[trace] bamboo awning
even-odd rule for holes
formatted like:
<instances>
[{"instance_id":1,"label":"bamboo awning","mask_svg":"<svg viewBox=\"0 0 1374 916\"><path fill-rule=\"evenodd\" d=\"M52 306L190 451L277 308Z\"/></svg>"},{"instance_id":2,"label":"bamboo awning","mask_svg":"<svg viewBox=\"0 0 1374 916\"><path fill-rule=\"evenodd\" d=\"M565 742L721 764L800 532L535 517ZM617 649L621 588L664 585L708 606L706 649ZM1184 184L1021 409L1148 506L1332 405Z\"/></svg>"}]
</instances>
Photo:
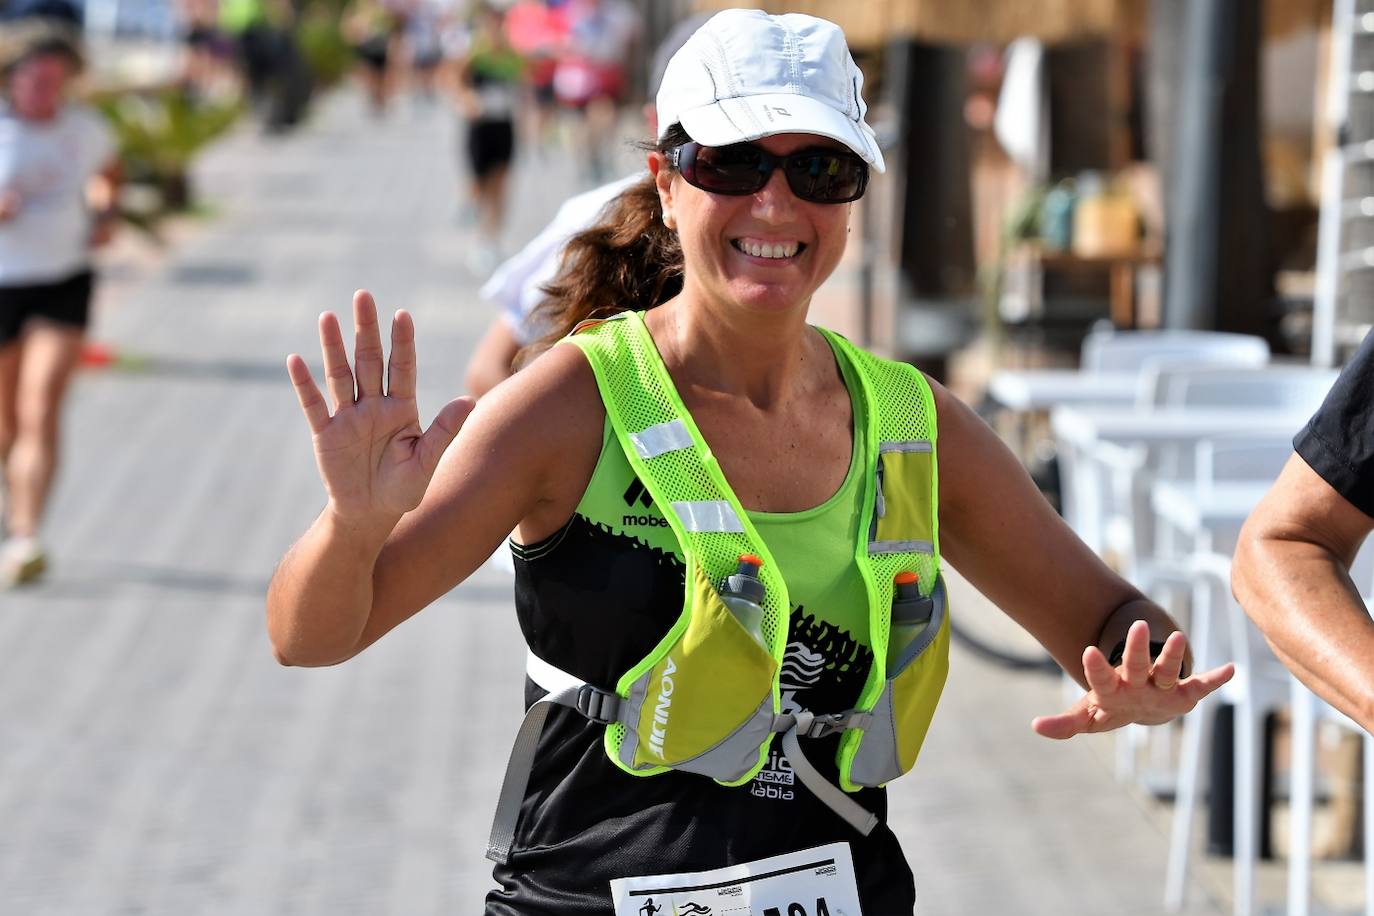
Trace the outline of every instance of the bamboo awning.
<instances>
[{"instance_id":1,"label":"bamboo awning","mask_svg":"<svg viewBox=\"0 0 1374 916\"><path fill-rule=\"evenodd\" d=\"M1148 0L913 0L759 0L747 4L723 0L700 0L698 8L710 11L734 7L756 7L772 13L795 12L806 13L834 21L843 28L852 48L879 48L894 37L907 36L934 43L965 44L980 42L1005 43L1022 36L1034 36L1050 44L1078 40L1109 34L1140 34Z\"/></svg>"},{"instance_id":2,"label":"bamboo awning","mask_svg":"<svg viewBox=\"0 0 1374 916\"><path fill-rule=\"evenodd\" d=\"M1108 36L1127 41L1143 40L1147 30L1150 0L942 0L756 0L752 2L731 2L727 0L697 0L697 7L704 12L735 7L761 8L771 13L802 12L832 20L843 28L852 48L873 49L901 36L942 44L1005 43L1023 36L1037 38L1051 45ZM1329 0L1285 0L1266 4L1267 33L1272 36L1306 26L1316 26L1329 16Z\"/></svg>"}]
</instances>

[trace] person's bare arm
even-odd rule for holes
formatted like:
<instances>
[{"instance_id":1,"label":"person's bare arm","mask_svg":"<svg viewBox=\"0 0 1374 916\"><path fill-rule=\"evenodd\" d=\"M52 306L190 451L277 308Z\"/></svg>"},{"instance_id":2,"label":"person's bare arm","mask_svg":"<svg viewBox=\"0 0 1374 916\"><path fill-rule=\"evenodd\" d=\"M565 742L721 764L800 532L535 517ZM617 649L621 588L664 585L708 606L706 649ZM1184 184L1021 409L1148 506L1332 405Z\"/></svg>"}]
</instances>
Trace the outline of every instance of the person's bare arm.
<instances>
[{"instance_id":1,"label":"person's bare arm","mask_svg":"<svg viewBox=\"0 0 1374 916\"><path fill-rule=\"evenodd\" d=\"M473 397L480 398L513 374L513 362L521 347L510 325L503 316L499 316L491 324L471 356L465 371L465 388Z\"/></svg>"},{"instance_id":2,"label":"person's bare arm","mask_svg":"<svg viewBox=\"0 0 1374 916\"><path fill-rule=\"evenodd\" d=\"M972 584L1036 638L1071 676L1084 683L1080 660L1084 647L1096 644L1107 654L1123 639L1132 621L1142 619L1150 623L1150 640L1162 641L1178 627L1168 614L1113 571L1087 547L1041 495L1017 459L991 429L964 404L939 386L934 386L939 421L941 552Z\"/></svg>"},{"instance_id":3,"label":"person's bare arm","mask_svg":"<svg viewBox=\"0 0 1374 916\"><path fill-rule=\"evenodd\" d=\"M561 347L474 409L471 399L458 399L442 409L430 430L422 433L414 412L414 339L408 316L398 315L394 328L388 391L382 394L382 343L370 295L355 297L357 397L337 321L328 315L321 323L327 381L336 409L331 417L301 358L293 356L289 368L314 436L316 455L329 500L323 513L282 560L267 593L268 628L275 655L284 664L311 666L334 664L353 656L469 576L518 524L548 527L567 517L591 470L600 442L599 404L589 366L578 350Z\"/></svg>"},{"instance_id":4,"label":"person's bare arm","mask_svg":"<svg viewBox=\"0 0 1374 916\"><path fill-rule=\"evenodd\" d=\"M1348 570L1360 546L1374 526L1374 521L1340 495L1296 453L1243 527L1233 564L1232 585L1235 595L1282 661L1312 690L1357 721L1365 730L1374 730L1374 623Z\"/></svg>"},{"instance_id":5,"label":"person's bare arm","mask_svg":"<svg viewBox=\"0 0 1374 916\"><path fill-rule=\"evenodd\" d=\"M1207 672L1191 672L1187 639L1167 613L1107 567L1048 505L1017 460L986 424L940 386L934 384L939 428L940 553L978 589L1033 635L1087 692L1064 713L1038 717L1031 725L1041 736L1060 739L1087 732L1105 731L1129 723L1158 724L1185 713L1234 674L1230 664ZM1126 648L1121 663L1114 668L1106 657L1123 640ZM1164 643L1156 659L1150 659L1150 642Z\"/></svg>"},{"instance_id":6,"label":"person's bare arm","mask_svg":"<svg viewBox=\"0 0 1374 916\"><path fill-rule=\"evenodd\" d=\"M122 167L118 159L112 159L92 177L87 186L86 193L88 205L93 215L93 222L90 240L92 247L102 247L111 240L120 218L118 203L119 189L122 179Z\"/></svg>"}]
</instances>

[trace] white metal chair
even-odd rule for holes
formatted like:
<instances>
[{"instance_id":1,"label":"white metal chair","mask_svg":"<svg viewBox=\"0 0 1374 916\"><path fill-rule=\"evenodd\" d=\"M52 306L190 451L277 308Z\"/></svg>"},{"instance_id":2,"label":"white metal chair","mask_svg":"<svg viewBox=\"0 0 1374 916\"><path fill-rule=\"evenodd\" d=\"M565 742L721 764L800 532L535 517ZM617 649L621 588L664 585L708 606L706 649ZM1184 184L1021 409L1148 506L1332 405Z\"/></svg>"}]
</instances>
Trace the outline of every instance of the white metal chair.
<instances>
[{"instance_id":1,"label":"white metal chair","mask_svg":"<svg viewBox=\"0 0 1374 916\"><path fill-rule=\"evenodd\" d=\"M1217 702L1228 702L1235 706L1233 806L1234 913L1239 916L1255 913L1255 872L1263 804L1259 768L1262 757L1263 723L1267 714L1291 704L1293 710L1288 897L1289 916L1309 916L1311 883L1311 829L1315 791L1314 743L1318 720L1326 720L1363 732L1353 722L1315 697L1283 667L1239 605L1230 596L1230 552L1234 545L1234 533L1220 534L1231 543L1217 543L1227 553L1203 553L1189 558L1186 567L1195 582L1194 639L1204 642L1195 652L1200 665L1232 660L1237 665L1235 678L1185 720L1166 884L1166 906L1175 912L1184 902L1188 854L1200 780ZM1374 752L1374 739L1364 733L1366 915L1374 916ZM1198 467L1203 473L1230 465L1261 472L1269 458L1260 455L1264 445L1245 445L1226 455L1226 444L1210 444L1214 456L1199 458ZM1374 549L1367 544L1355 561L1352 576L1359 582L1374 582ZM1224 608L1225 618L1220 621L1215 611Z\"/></svg>"},{"instance_id":2,"label":"white metal chair","mask_svg":"<svg viewBox=\"0 0 1374 916\"><path fill-rule=\"evenodd\" d=\"M1157 363L1146 369L1141 387L1152 399L1152 407L1232 408L1238 410L1286 410L1305 413L1315 411L1336 379L1337 372L1303 366L1268 366L1261 368L1184 365ZM1196 455L1192 449L1154 450L1135 449L1131 455L1105 454L1101 458L1112 468L1109 519L1103 524L1104 544L1122 558L1122 572L1143 589L1155 543L1154 522L1149 505L1149 491L1154 478L1187 480L1195 476L1193 465ZM1263 446L1264 460L1281 468L1289 450ZM1224 473L1217 479L1256 479L1253 474ZM1229 450L1235 461L1240 436ZM1277 476L1277 471L1259 476L1271 480ZM1211 476L1197 478L1205 483Z\"/></svg>"},{"instance_id":3,"label":"white metal chair","mask_svg":"<svg viewBox=\"0 0 1374 916\"><path fill-rule=\"evenodd\" d=\"M1107 331L1092 331L1085 339L1080 352L1082 370L1086 372L1134 370L1153 362L1168 361L1182 363L1262 366L1269 361L1270 350L1266 341L1261 337L1220 332L1177 330L1145 331Z\"/></svg>"},{"instance_id":4,"label":"white metal chair","mask_svg":"<svg viewBox=\"0 0 1374 916\"><path fill-rule=\"evenodd\" d=\"M1294 678L1292 682L1292 711L1291 715L1292 755L1290 786L1290 830L1288 874L1288 916L1310 916L1312 883L1312 826L1316 791L1315 768L1315 745L1318 722L1324 719L1362 736L1363 830L1365 903L1364 914L1374 916L1374 738L1351 720L1325 703Z\"/></svg>"},{"instance_id":5,"label":"white metal chair","mask_svg":"<svg viewBox=\"0 0 1374 916\"><path fill-rule=\"evenodd\" d=\"M1253 876L1257 850L1258 761L1264 716L1288 702L1289 677L1230 597L1230 559L1239 534L1239 523L1211 527L1190 545L1173 544L1161 530L1159 558L1147 567L1142 587L1149 593L1186 583L1191 595L1191 634L1196 665L1204 669L1231 660L1238 666L1234 679L1185 719L1176 785L1175 806L1166 879L1165 905L1176 912L1184 902L1191 837L1201 775L1218 704L1224 702L1235 706L1234 758L1235 762L1234 805L1235 914L1245 916L1253 912ZM1187 465L1200 498L1218 483L1246 481L1266 484L1274 480L1292 452L1287 437L1236 436L1199 441Z\"/></svg>"},{"instance_id":6,"label":"white metal chair","mask_svg":"<svg viewBox=\"0 0 1374 916\"><path fill-rule=\"evenodd\" d=\"M1361 736L1363 745L1363 832L1365 899L1364 914L1374 916L1374 737L1345 715L1331 707L1293 677L1291 684L1291 734L1292 756L1290 787L1290 853L1287 890L1289 916L1309 916L1311 911L1312 853L1312 827L1316 790L1315 767L1315 742L1319 722L1327 721ZM1367 540L1351 567L1351 579L1369 594L1374 594L1374 540ZM1374 608L1367 596L1366 605Z\"/></svg>"},{"instance_id":7,"label":"white metal chair","mask_svg":"<svg viewBox=\"0 0 1374 916\"><path fill-rule=\"evenodd\" d=\"M1256 645L1254 630L1229 595L1230 561L1226 555L1211 553L1190 556L1187 568L1194 578L1194 612L1192 622L1196 664L1211 666L1229 658L1237 664L1234 679L1202 703L1185 719L1166 878L1165 903L1170 912L1181 910L1186 895L1188 862L1198 797L1218 704L1225 702L1235 707L1233 806L1234 915L1249 916L1254 913L1254 872L1258 852L1259 766L1263 720L1267 714L1288 704L1291 678L1260 640Z\"/></svg>"},{"instance_id":8,"label":"white metal chair","mask_svg":"<svg viewBox=\"0 0 1374 916\"><path fill-rule=\"evenodd\" d=\"M1147 371L1143 388L1151 388L1152 403L1159 406L1224 407L1313 411L1319 406L1338 375L1337 371L1301 365L1270 365L1259 367L1177 365L1156 362Z\"/></svg>"}]
</instances>

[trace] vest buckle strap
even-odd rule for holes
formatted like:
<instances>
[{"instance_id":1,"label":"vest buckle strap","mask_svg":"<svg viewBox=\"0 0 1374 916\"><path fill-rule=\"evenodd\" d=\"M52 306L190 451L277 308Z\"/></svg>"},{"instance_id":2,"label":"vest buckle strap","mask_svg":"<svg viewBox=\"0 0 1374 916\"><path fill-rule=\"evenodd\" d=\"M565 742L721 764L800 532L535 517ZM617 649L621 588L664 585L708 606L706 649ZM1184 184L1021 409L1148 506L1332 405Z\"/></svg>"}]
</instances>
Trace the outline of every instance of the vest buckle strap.
<instances>
[{"instance_id":1,"label":"vest buckle strap","mask_svg":"<svg viewBox=\"0 0 1374 916\"><path fill-rule=\"evenodd\" d=\"M608 725L618 721L620 697L613 693L599 689L590 684L583 684L577 691L575 705L577 711L593 722L604 725Z\"/></svg>"},{"instance_id":2,"label":"vest buckle strap","mask_svg":"<svg viewBox=\"0 0 1374 916\"><path fill-rule=\"evenodd\" d=\"M820 738L852 728L865 728L872 717L871 713L866 713L856 710L820 715L804 710L796 713L778 716L775 722L774 731L779 732L795 731L799 737Z\"/></svg>"}]
</instances>

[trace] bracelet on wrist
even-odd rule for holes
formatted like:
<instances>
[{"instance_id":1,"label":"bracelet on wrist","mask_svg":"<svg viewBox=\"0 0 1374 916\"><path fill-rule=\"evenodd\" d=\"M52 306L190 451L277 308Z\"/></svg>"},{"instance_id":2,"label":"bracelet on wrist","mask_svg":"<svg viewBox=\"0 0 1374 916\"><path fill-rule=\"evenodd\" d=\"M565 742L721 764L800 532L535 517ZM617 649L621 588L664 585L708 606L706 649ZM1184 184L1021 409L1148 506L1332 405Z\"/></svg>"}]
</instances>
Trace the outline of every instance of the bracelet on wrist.
<instances>
[{"instance_id":1,"label":"bracelet on wrist","mask_svg":"<svg viewBox=\"0 0 1374 916\"><path fill-rule=\"evenodd\" d=\"M1126 640L1122 639L1116 644L1107 658L1109 664L1113 667L1117 667L1123 662L1126 645ZM1164 641L1150 640L1149 645L1149 653L1151 662L1155 661L1162 652L1164 647ZM1189 667L1185 658L1179 674L1180 680L1189 676Z\"/></svg>"}]
</instances>

